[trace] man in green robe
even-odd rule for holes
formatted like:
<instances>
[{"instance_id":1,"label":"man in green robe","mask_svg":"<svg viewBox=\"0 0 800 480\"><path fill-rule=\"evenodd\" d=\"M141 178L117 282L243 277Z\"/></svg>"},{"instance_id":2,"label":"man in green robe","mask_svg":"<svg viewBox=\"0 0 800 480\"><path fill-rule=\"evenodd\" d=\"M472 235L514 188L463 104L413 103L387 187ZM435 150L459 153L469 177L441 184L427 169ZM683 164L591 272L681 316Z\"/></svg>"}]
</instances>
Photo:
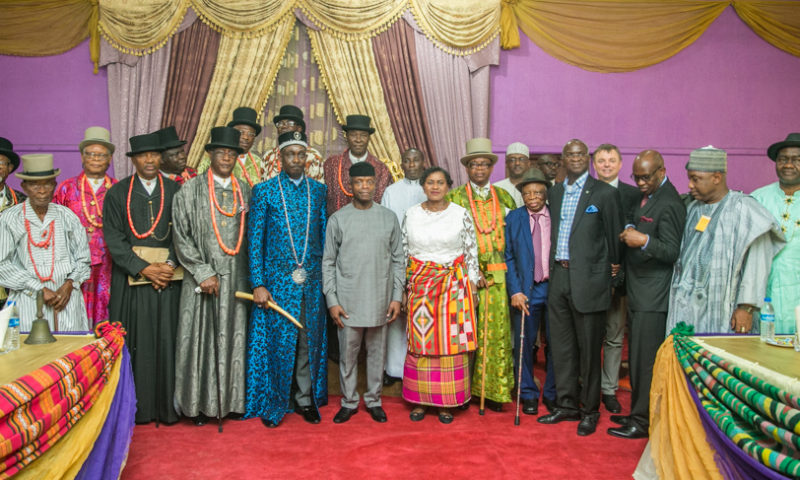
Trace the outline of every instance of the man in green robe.
<instances>
[{"instance_id":1,"label":"man in green robe","mask_svg":"<svg viewBox=\"0 0 800 480\"><path fill-rule=\"evenodd\" d=\"M790 133L786 140L770 145L767 156L775 162L778 181L758 189L752 193L753 197L772 214L780 226L787 243L785 247L774 257L768 281L766 295L771 298L775 311L775 334L793 334L796 330L794 310L800 303L800 133Z\"/></svg>"},{"instance_id":2,"label":"man in green robe","mask_svg":"<svg viewBox=\"0 0 800 480\"><path fill-rule=\"evenodd\" d=\"M502 411L502 403L511 402L511 393L514 383L509 308L506 286L505 244L504 231L506 213L516 207L514 200L504 189L490 185L489 178L498 157L492 151L490 139L475 138L467 142L467 154L461 160L467 171L469 182L447 193L448 200L469 210L472 216L476 231L481 278L476 285L479 289L478 318L477 330L478 338L472 386L473 392L482 393L486 400L486 406L495 411Z\"/></svg>"}]
</instances>

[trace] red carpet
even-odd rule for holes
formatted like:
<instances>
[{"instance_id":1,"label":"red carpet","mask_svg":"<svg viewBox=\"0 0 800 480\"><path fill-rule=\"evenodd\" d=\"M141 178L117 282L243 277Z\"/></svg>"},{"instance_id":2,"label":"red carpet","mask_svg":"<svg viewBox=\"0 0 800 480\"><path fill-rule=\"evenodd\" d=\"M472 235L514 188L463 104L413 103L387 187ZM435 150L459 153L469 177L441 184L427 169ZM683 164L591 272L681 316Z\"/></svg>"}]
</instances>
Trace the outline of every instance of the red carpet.
<instances>
[{"instance_id":1,"label":"red carpet","mask_svg":"<svg viewBox=\"0 0 800 480\"><path fill-rule=\"evenodd\" d=\"M318 478L428 478L513 479L532 478L597 480L630 478L645 445L645 440L623 440L607 435L606 429L612 425L603 406L597 432L588 438L576 435L577 422L563 422L557 425L540 425L534 416L522 415L520 426L514 427L513 404L507 404L503 413L489 411L481 418L474 403L468 411L456 411L454 423L441 425L435 415L429 415L421 422L411 422L408 417L411 407L398 398L384 398L384 407L390 420L384 424L374 422L361 404L358 414L345 424L333 424L332 419L339 406L339 397L331 396L329 405L321 409L322 424L306 424L299 415L289 414L277 429L266 429L258 419L224 422L224 433L218 434L215 422L198 428L186 419L174 426L156 428L153 424L136 427L123 479L198 479L232 477L237 480L269 478L293 479ZM620 390L617 396L625 408L630 404L630 393ZM540 405L540 415L547 410Z\"/></svg>"}]
</instances>

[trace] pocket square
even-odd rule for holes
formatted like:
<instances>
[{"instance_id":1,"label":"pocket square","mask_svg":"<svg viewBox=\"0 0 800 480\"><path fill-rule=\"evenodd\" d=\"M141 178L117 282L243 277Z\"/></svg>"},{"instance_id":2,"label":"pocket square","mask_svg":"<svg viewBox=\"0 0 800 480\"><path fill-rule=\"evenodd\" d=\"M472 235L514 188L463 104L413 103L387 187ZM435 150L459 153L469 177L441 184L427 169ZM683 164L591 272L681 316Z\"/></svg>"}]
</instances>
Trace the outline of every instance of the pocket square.
<instances>
[{"instance_id":1,"label":"pocket square","mask_svg":"<svg viewBox=\"0 0 800 480\"><path fill-rule=\"evenodd\" d=\"M599 211L597 207L593 204L586 208L585 213L596 213Z\"/></svg>"},{"instance_id":2,"label":"pocket square","mask_svg":"<svg viewBox=\"0 0 800 480\"><path fill-rule=\"evenodd\" d=\"M648 217L644 216L641 216L640 219L643 222L647 223L651 223L653 222L653 218Z\"/></svg>"}]
</instances>

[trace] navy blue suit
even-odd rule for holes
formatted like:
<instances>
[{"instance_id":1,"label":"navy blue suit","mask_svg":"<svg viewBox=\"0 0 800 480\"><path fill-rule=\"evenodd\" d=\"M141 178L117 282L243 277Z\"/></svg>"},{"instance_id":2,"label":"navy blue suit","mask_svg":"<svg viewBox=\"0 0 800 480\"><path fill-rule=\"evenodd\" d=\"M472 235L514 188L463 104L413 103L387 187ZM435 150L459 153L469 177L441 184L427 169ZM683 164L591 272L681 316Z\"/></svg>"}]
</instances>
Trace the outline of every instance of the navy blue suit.
<instances>
[{"instance_id":1,"label":"navy blue suit","mask_svg":"<svg viewBox=\"0 0 800 480\"><path fill-rule=\"evenodd\" d=\"M547 368L543 395L550 400L556 400L555 378L550 350L550 333L547 310L548 281L538 283L534 282L534 251L528 209L524 206L511 211L506 218L505 236L506 240L505 261L508 269L506 278L509 297L522 292L528 299L528 308L530 315L525 319L524 326L523 364L521 384L521 399L538 399L541 395L533 377L533 351L541 320L545 322L547 346L545 350ZM520 326L523 312L511 306L511 317L514 330L514 375L517 376L519 371ZM550 252L543 252L545 256Z\"/></svg>"}]
</instances>

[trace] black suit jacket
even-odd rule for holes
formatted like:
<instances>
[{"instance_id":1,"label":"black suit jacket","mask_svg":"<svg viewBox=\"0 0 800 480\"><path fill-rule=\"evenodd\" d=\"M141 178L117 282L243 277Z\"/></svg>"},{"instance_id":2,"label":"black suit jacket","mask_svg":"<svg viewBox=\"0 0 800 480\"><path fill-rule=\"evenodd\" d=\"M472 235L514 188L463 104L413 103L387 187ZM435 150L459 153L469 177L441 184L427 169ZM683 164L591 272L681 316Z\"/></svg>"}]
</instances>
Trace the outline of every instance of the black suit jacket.
<instances>
[{"instance_id":1,"label":"black suit jacket","mask_svg":"<svg viewBox=\"0 0 800 480\"><path fill-rule=\"evenodd\" d=\"M638 247L626 247L625 258L626 281L629 307L632 311L666 312L668 308L670 286L673 270L673 265L679 256L686 215L686 209L678 193L668 179L652 196L644 207L637 206L634 210L634 217L632 223L638 231L650 236L648 246L643 250Z\"/></svg>"},{"instance_id":2,"label":"black suit jacket","mask_svg":"<svg viewBox=\"0 0 800 480\"><path fill-rule=\"evenodd\" d=\"M570 289L575 307L580 313L587 313L603 311L609 309L611 298L611 264L619 264L621 260L621 245L618 236L623 229L623 213L619 191L614 188L589 176L580 195L572 225L569 241L569 253ZM550 189L548 194L551 216L551 265L555 265L555 254L557 247L564 187L563 181ZM586 211L593 205L598 212L592 213Z\"/></svg>"},{"instance_id":3,"label":"black suit jacket","mask_svg":"<svg viewBox=\"0 0 800 480\"><path fill-rule=\"evenodd\" d=\"M632 222L635 209L639 207L642 195L638 188L629 184L619 181L618 188L621 198L625 224L634 223Z\"/></svg>"}]
</instances>

